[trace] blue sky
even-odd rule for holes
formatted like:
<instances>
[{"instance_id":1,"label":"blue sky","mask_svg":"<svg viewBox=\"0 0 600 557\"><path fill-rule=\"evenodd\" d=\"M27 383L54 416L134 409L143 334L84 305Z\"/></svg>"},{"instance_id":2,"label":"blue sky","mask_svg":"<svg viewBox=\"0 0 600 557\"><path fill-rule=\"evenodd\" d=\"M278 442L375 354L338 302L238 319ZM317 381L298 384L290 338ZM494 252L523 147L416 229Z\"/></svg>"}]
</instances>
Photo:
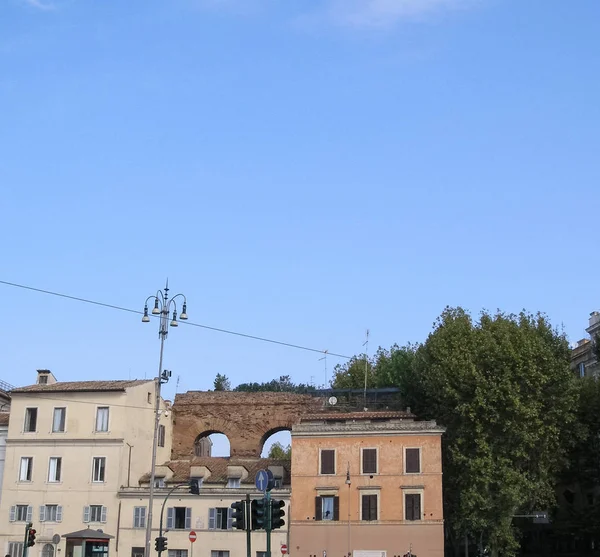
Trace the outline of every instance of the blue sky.
<instances>
[{"instance_id":1,"label":"blue sky","mask_svg":"<svg viewBox=\"0 0 600 557\"><path fill-rule=\"evenodd\" d=\"M187 294L190 321L351 355L361 351L366 328L371 329L371 348L424 340L445 305L461 305L476 313L482 308L543 311L575 341L584 336L589 312L600 308L597 284L600 268L597 256L599 191L600 5L596 0L572 2L540 0L121 0L4 0L0 7L0 169L3 245L1 279L136 309L169 278L173 291ZM1 286L4 309L2 379L18 385L32 382L37 368L50 367L61 380L150 377L156 373L159 347L155 324L141 325L138 316ZM325 368L318 355L182 325L168 337L164 365L174 373L166 394L173 396L178 375L180 391L211 388L215 373L226 373L234 384L289 374L296 382L325 382ZM329 370L341 360L328 357Z\"/></svg>"}]
</instances>

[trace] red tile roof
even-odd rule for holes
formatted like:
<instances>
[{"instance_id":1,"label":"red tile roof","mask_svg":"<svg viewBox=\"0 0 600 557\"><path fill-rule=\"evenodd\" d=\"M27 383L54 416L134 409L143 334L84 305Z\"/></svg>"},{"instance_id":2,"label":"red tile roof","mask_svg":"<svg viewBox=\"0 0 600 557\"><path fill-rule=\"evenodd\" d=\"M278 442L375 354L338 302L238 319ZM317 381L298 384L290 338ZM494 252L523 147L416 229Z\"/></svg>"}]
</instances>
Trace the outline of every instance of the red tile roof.
<instances>
[{"instance_id":1,"label":"red tile roof","mask_svg":"<svg viewBox=\"0 0 600 557\"><path fill-rule=\"evenodd\" d=\"M366 411L364 412L346 412L324 413L318 413L302 416L300 421L320 421L318 420L333 421L362 420L395 419L411 419L417 417L409 411Z\"/></svg>"},{"instance_id":2,"label":"red tile roof","mask_svg":"<svg viewBox=\"0 0 600 557\"><path fill-rule=\"evenodd\" d=\"M127 388L152 382L153 380L150 379L146 380L124 380L92 381L60 382L50 384L37 384L18 388L11 390L11 395L15 393L32 393L55 392L96 392L119 391L123 391Z\"/></svg>"}]
</instances>

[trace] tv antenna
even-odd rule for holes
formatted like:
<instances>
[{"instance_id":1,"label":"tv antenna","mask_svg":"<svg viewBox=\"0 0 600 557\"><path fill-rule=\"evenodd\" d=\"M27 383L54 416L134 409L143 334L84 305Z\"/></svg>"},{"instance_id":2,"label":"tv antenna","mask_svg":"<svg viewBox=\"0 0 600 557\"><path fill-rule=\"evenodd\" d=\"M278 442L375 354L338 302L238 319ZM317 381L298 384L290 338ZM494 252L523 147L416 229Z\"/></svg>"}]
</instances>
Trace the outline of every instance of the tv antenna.
<instances>
[{"instance_id":1,"label":"tv antenna","mask_svg":"<svg viewBox=\"0 0 600 557\"><path fill-rule=\"evenodd\" d=\"M327 360L328 350L323 350L324 356L321 358L319 358L319 361L324 361L324 365L325 383L325 388L327 388L328 381L327 364Z\"/></svg>"},{"instance_id":2,"label":"tv antenna","mask_svg":"<svg viewBox=\"0 0 600 557\"><path fill-rule=\"evenodd\" d=\"M363 345L365 348L365 369L364 382L363 405L364 411L368 410L367 409L366 401L367 395L367 391L368 369L368 345L370 332L368 328L366 331L366 339Z\"/></svg>"}]
</instances>

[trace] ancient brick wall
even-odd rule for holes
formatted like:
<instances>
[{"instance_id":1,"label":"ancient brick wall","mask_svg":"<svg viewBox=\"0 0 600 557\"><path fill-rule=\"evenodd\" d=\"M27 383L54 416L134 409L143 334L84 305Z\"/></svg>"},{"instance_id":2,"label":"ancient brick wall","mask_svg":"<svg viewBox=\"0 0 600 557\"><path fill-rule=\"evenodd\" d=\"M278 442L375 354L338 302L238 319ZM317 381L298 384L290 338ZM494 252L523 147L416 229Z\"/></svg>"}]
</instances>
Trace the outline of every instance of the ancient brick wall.
<instances>
[{"instance_id":1,"label":"ancient brick wall","mask_svg":"<svg viewBox=\"0 0 600 557\"><path fill-rule=\"evenodd\" d=\"M191 458L194 454L194 445L197 438L216 433L225 434L229 439L231 456L260 457L264 443L271 434L284 430L291 430L291 426L304 414L318 412L323 408L323 400L312 396L289 393L264 392L256 393L226 392L207 392L192 391L176 395L173 407L173 434L172 459Z\"/></svg>"}]
</instances>

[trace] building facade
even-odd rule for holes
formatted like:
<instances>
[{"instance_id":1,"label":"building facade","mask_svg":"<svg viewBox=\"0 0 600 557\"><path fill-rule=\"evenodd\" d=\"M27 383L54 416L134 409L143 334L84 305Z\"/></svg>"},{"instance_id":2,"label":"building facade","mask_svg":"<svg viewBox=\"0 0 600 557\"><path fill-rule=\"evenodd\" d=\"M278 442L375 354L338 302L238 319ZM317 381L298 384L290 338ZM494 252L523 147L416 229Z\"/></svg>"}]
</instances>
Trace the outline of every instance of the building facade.
<instances>
[{"instance_id":1,"label":"building facade","mask_svg":"<svg viewBox=\"0 0 600 557\"><path fill-rule=\"evenodd\" d=\"M445 430L432 421L416 421L410 412L352 412L305 416L292 429L292 489L290 539L290 554L306 557L337 556L364 556L395 557L409 552L429 557L443 557L444 550L442 487L441 436Z\"/></svg>"},{"instance_id":2,"label":"building facade","mask_svg":"<svg viewBox=\"0 0 600 557\"><path fill-rule=\"evenodd\" d=\"M578 341L577 345L573 349L571 355L571 369L580 377L598 377L600 374L600 364L597 354L597 344L600 337L600 312L595 311L590 314L589 321L589 326L585 329L589 337Z\"/></svg>"}]
</instances>

